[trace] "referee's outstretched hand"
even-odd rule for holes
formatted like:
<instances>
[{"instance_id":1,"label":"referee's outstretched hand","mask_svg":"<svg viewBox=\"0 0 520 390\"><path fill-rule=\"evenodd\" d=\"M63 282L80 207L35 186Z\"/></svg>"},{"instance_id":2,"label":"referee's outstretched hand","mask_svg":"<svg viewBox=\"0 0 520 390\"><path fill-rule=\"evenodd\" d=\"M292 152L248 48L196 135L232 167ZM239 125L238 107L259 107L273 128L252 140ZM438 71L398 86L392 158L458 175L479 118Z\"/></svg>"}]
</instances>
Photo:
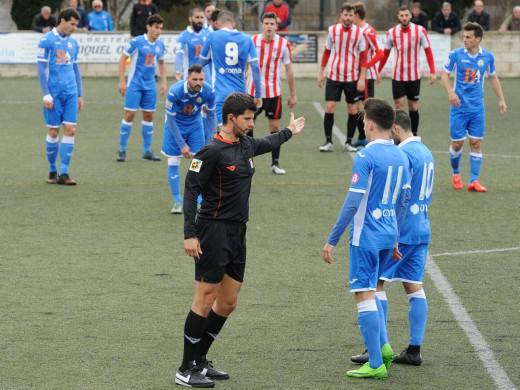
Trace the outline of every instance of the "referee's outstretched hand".
<instances>
[{"instance_id":1,"label":"referee's outstretched hand","mask_svg":"<svg viewBox=\"0 0 520 390\"><path fill-rule=\"evenodd\" d=\"M290 117L290 122L288 126L287 126L291 131L293 135L298 134L304 127L305 123L305 119L304 117L300 117L296 119L294 117L294 113L291 112Z\"/></svg>"}]
</instances>

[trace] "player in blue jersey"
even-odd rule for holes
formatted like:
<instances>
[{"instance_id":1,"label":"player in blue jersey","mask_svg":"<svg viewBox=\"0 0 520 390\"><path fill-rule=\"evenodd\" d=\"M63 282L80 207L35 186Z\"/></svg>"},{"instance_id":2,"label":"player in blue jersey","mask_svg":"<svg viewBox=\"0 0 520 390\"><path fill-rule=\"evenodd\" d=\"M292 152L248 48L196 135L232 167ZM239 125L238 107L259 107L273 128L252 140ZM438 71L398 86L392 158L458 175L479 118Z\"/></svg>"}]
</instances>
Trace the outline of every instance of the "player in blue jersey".
<instances>
[{"instance_id":1,"label":"player in blue jersey","mask_svg":"<svg viewBox=\"0 0 520 390\"><path fill-rule=\"evenodd\" d=\"M142 159L150 161L160 161L159 157L155 156L151 149L153 134L153 116L156 109L157 94L155 76L158 63L161 80L161 96L165 95L167 87L166 82L166 68L164 60L165 49L164 44L159 38L163 28L163 19L157 13L147 18L147 33L134 38L130 41L121 55L118 66L119 74L119 92L125 97L124 110L124 116L120 128L120 148L116 160L123 163L126 158L126 149L136 111L141 108L143 117L142 123L143 151ZM128 57L131 57L127 83L124 75L125 63Z\"/></svg>"},{"instance_id":2,"label":"player in blue jersey","mask_svg":"<svg viewBox=\"0 0 520 390\"><path fill-rule=\"evenodd\" d=\"M356 153L350 187L337 221L322 252L322 256L325 262L332 264L332 252L350 223L349 278L350 291L354 292L358 310L358 321L363 340L369 354L369 361L359 369L347 372L348 376L358 378L374 378L379 379L387 377L387 368L390 364L394 355L391 346L387 343L380 345L380 320L383 310L375 295L377 285L379 263L391 254L397 242L399 227L405 213L410 193L410 180L408 164L406 157L390 138L395 116L394 110L388 102L381 99L370 98L365 101L364 120L366 136L369 142L366 148Z\"/></svg>"},{"instance_id":3,"label":"player in blue jersey","mask_svg":"<svg viewBox=\"0 0 520 390\"><path fill-rule=\"evenodd\" d=\"M189 11L189 21L190 25L179 35L175 51L176 55L175 60L175 76L178 81L187 77L189 67L196 63L200 63L199 58L201 52L206 38L209 33L208 29L203 29L204 15L202 10L198 8L194 8Z\"/></svg>"},{"instance_id":4,"label":"player in blue jersey","mask_svg":"<svg viewBox=\"0 0 520 390\"><path fill-rule=\"evenodd\" d=\"M482 162L482 151L481 147L485 131L485 111L483 86L485 73L488 73L490 83L499 100L500 115L505 115L507 108L500 83L496 74L494 57L492 53L480 47L480 43L483 37L483 29L478 23L470 22L463 25L463 41L464 47L453 50L450 54L442 76L442 82L447 91L451 106L450 111L450 127L451 145L449 151L453 174L452 183L455 190L459 190L463 188L460 172L460 162L462 155L462 147L467 135L469 136L470 152L470 175L468 187L468 191L483 192L487 191L478 179ZM455 85L452 89L449 75L455 71Z\"/></svg>"},{"instance_id":5,"label":"player in blue jersey","mask_svg":"<svg viewBox=\"0 0 520 390\"><path fill-rule=\"evenodd\" d=\"M386 330L386 321L388 309L388 302L384 287L384 281L401 281L408 297L410 309L409 314L410 344L401 354L394 357L393 362L414 365L421 365L422 361L420 350L425 331L428 307L422 284L431 232L428 212L432 198L434 174L434 160L430 151L421 141L420 137L413 136L411 121L407 113L401 110L396 110L396 118L392 130L392 137L394 141L404 153L408 159L411 178L411 195L405 218L400 230L399 242L392 254L382 261L379 268L379 278L376 294L383 308L384 320L381 322L380 337L381 343L388 343L388 336ZM365 363L368 359L368 352L350 358L357 363Z\"/></svg>"},{"instance_id":6,"label":"player in blue jersey","mask_svg":"<svg viewBox=\"0 0 520 390\"><path fill-rule=\"evenodd\" d=\"M206 133L213 134L215 125L215 96L210 85L204 82L204 70L200 64L195 64L189 67L187 79L174 84L169 90L166 103L166 121L164 126L162 152L167 157L168 165L167 173L171 191L174 197L174 203L171 214L181 214L183 209L180 187L180 178L179 167L183 156L190 159L195 155L206 142ZM206 106L206 114L203 120L202 114L202 105Z\"/></svg>"},{"instance_id":7,"label":"player in blue jersey","mask_svg":"<svg viewBox=\"0 0 520 390\"><path fill-rule=\"evenodd\" d=\"M58 15L58 26L46 34L40 39L37 56L37 72L43 95L43 113L48 132L46 140L47 157L50 167L47 183L54 184L75 185L76 181L69 178L68 169L74 148L74 140L78 113L83 109L83 95L81 77L78 62L78 43L70 36L76 29L80 16L78 12L71 8L64 8ZM63 124L63 134L60 146L58 143L59 128ZM60 160L59 176L56 163L59 154Z\"/></svg>"},{"instance_id":8,"label":"player in blue jersey","mask_svg":"<svg viewBox=\"0 0 520 390\"><path fill-rule=\"evenodd\" d=\"M219 26L219 30L212 32L208 37L200 54L201 64L204 66L211 61L213 82L211 83L214 87L216 99L216 116L219 127L222 123L222 108L224 101L229 94L235 92L246 92L245 73L246 63L249 63L253 74L253 79L256 85L261 85L261 76L257 53L253 42L250 36L240 32L235 29L235 20L232 13L226 10L219 12L217 20ZM255 92L255 103L259 109L262 105L261 90L257 89Z\"/></svg>"}]
</instances>

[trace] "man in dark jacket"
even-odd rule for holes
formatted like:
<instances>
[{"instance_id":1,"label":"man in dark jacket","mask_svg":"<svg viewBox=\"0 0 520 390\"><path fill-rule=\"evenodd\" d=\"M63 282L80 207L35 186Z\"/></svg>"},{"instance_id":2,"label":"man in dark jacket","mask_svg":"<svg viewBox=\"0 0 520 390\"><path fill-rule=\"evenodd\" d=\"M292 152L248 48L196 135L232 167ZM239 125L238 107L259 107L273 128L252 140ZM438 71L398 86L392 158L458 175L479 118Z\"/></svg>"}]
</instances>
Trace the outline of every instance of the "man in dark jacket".
<instances>
[{"instance_id":1,"label":"man in dark jacket","mask_svg":"<svg viewBox=\"0 0 520 390\"><path fill-rule=\"evenodd\" d=\"M475 0L474 3L473 10L468 14L466 22L475 22L481 25L484 31L489 31L490 27L490 14L484 10L484 2L481 0Z\"/></svg>"},{"instance_id":2,"label":"man in dark jacket","mask_svg":"<svg viewBox=\"0 0 520 390\"><path fill-rule=\"evenodd\" d=\"M31 29L38 32L46 33L50 31L50 30L57 25L55 16L51 14L51 8L47 6L42 6L40 14L35 15L32 22Z\"/></svg>"},{"instance_id":3,"label":"man in dark jacket","mask_svg":"<svg viewBox=\"0 0 520 390\"><path fill-rule=\"evenodd\" d=\"M461 30L460 20L457 14L452 11L451 4L448 2L443 2L441 11L436 14L433 19L432 28L433 30L443 34L451 35L456 33Z\"/></svg>"},{"instance_id":4,"label":"man in dark jacket","mask_svg":"<svg viewBox=\"0 0 520 390\"><path fill-rule=\"evenodd\" d=\"M424 27L427 31L428 29L428 16L422 9L420 2L416 2L412 4L411 13L412 11L412 17L410 21L415 24Z\"/></svg>"},{"instance_id":5,"label":"man in dark jacket","mask_svg":"<svg viewBox=\"0 0 520 390\"><path fill-rule=\"evenodd\" d=\"M131 36L134 37L145 34L147 30L146 29L146 22L148 17L154 14L158 14L159 13L158 9L156 5L152 3L152 0L142 0L135 4L132 10L130 21L130 26Z\"/></svg>"},{"instance_id":6,"label":"man in dark jacket","mask_svg":"<svg viewBox=\"0 0 520 390\"><path fill-rule=\"evenodd\" d=\"M86 31L88 30L88 26L87 15L85 9L81 7L79 7L78 2L78 0L69 0L69 7L73 8L74 9L78 12L80 16L80 20L78 21L77 30L81 30Z\"/></svg>"}]
</instances>

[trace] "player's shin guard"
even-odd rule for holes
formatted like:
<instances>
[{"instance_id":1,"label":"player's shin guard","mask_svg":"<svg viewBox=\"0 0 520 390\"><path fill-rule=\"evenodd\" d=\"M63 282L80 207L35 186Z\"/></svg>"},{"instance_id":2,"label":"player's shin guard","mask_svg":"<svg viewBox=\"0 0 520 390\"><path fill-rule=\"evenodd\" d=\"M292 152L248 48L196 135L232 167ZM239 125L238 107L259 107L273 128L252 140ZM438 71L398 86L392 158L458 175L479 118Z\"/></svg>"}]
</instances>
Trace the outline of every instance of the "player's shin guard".
<instances>
[{"instance_id":1,"label":"player's shin guard","mask_svg":"<svg viewBox=\"0 0 520 390\"><path fill-rule=\"evenodd\" d=\"M60 149L59 147L60 164L59 175L63 174L68 173L68 169L74 148L74 136L70 137L71 136L63 136L61 142Z\"/></svg>"},{"instance_id":2,"label":"player's shin guard","mask_svg":"<svg viewBox=\"0 0 520 390\"><path fill-rule=\"evenodd\" d=\"M469 182L470 184L477 180L480 172L482 161L482 153L480 153L470 152L470 178Z\"/></svg>"},{"instance_id":3,"label":"player's shin guard","mask_svg":"<svg viewBox=\"0 0 520 390\"><path fill-rule=\"evenodd\" d=\"M411 122L411 127L413 135L416 136L418 132L419 120L419 112L417 111L409 111L409 114Z\"/></svg>"},{"instance_id":4,"label":"player's shin guard","mask_svg":"<svg viewBox=\"0 0 520 390\"><path fill-rule=\"evenodd\" d=\"M427 320L428 306L425 294L423 288L421 290L411 294L408 294L409 304L410 304L409 315L410 341L410 345L416 345L421 346L424 335Z\"/></svg>"},{"instance_id":5,"label":"player's shin guard","mask_svg":"<svg viewBox=\"0 0 520 390\"><path fill-rule=\"evenodd\" d=\"M355 133L358 122L358 114L350 114L348 115L347 126L347 143L351 144Z\"/></svg>"},{"instance_id":6,"label":"player's shin guard","mask_svg":"<svg viewBox=\"0 0 520 390\"><path fill-rule=\"evenodd\" d=\"M450 160L453 171L453 174L460 174L460 163L462 156L462 148L458 151L454 151L452 147L453 146L450 146L449 151Z\"/></svg>"},{"instance_id":7,"label":"player's shin guard","mask_svg":"<svg viewBox=\"0 0 520 390\"><path fill-rule=\"evenodd\" d=\"M47 135L46 140L46 147L47 157L49 164L49 172L57 172L57 168L56 163L59 150L58 138L53 138L49 135Z\"/></svg>"},{"instance_id":8,"label":"player's shin guard","mask_svg":"<svg viewBox=\"0 0 520 390\"><path fill-rule=\"evenodd\" d=\"M369 357L370 367L375 368L380 367L383 363L381 352L381 347L379 334L380 332L380 324L378 310L375 300L360 301L357 305L358 311L358 322L364 343L368 351Z\"/></svg>"},{"instance_id":9,"label":"player's shin guard","mask_svg":"<svg viewBox=\"0 0 520 390\"><path fill-rule=\"evenodd\" d=\"M180 179L179 166L181 157L179 155L175 157L168 157L168 163L167 174L170 187L175 203L182 203L181 191L180 186Z\"/></svg>"},{"instance_id":10,"label":"player's shin guard","mask_svg":"<svg viewBox=\"0 0 520 390\"><path fill-rule=\"evenodd\" d=\"M153 122L142 121L142 126L143 148L143 154L150 153L153 136L154 129L153 126Z\"/></svg>"},{"instance_id":11,"label":"player's shin guard","mask_svg":"<svg viewBox=\"0 0 520 390\"><path fill-rule=\"evenodd\" d=\"M197 349L197 359L197 363L207 360L206 356L213 342L217 337L225 323L228 317L224 317L217 314L211 309L205 321L201 339Z\"/></svg>"},{"instance_id":12,"label":"player's shin guard","mask_svg":"<svg viewBox=\"0 0 520 390\"><path fill-rule=\"evenodd\" d=\"M126 148L129 137L130 136L133 122L128 122L123 119L121 123L120 130L120 142L119 140L120 146L120 150L122 151L126 151Z\"/></svg>"},{"instance_id":13,"label":"player's shin guard","mask_svg":"<svg viewBox=\"0 0 520 390\"><path fill-rule=\"evenodd\" d=\"M387 331L387 323L388 303L387 299L386 292L376 292L376 304L378 309L380 324L380 341L381 345L389 342Z\"/></svg>"},{"instance_id":14,"label":"player's shin guard","mask_svg":"<svg viewBox=\"0 0 520 390\"><path fill-rule=\"evenodd\" d=\"M201 316L190 310L186 319L184 329L184 345L183 360L181 366L181 371L183 371L194 366L196 358L196 351L200 342L206 318Z\"/></svg>"},{"instance_id":15,"label":"player's shin guard","mask_svg":"<svg viewBox=\"0 0 520 390\"><path fill-rule=\"evenodd\" d=\"M326 141L328 143L332 143L332 133L334 122L334 114L332 113L325 113L324 118L324 129Z\"/></svg>"}]
</instances>

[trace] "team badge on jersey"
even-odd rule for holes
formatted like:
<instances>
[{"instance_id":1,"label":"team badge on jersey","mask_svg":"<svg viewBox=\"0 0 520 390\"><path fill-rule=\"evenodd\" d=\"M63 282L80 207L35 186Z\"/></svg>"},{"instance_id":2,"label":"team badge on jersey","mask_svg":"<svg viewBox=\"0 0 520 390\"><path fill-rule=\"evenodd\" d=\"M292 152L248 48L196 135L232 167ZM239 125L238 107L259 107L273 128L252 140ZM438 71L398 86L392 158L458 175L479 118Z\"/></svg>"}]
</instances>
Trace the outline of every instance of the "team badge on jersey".
<instances>
[{"instance_id":1,"label":"team badge on jersey","mask_svg":"<svg viewBox=\"0 0 520 390\"><path fill-rule=\"evenodd\" d=\"M353 173L351 180L352 185L353 184L356 184L359 180L359 175L357 173Z\"/></svg>"},{"instance_id":2,"label":"team badge on jersey","mask_svg":"<svg viewBox=\"0 0 520 390\"><path fill-rule=\"evenodd\" d=\"M196 101L199 105L202 101L202 98L200 97L199 96L196 100Z\"/></svg>"},{"instance_id":3,"label":"team badge on jersey","mask_svg":"<svg viewBox=\"0 0 520 390\"><path fill-rule=\"evenodd\" d=\"M484 62L481 58L477 63L479 67L483 67L484 66Z\"/></svg>"},{"instance_id":4,"label":"team badge on jersey","mask_svg":"<svg viewBox=\"0 0 520 390\"><path fill-rule=\"evenodd\" d=\"M67 45L69 49L72 49L73 47L71 42L68 42Z\"/></svg>"},{"instance_id":5,"label":"team badge on jersey","mask_svg":"<svg viewBox=\"0 0 520 390\"><path fill-rule=\"evenodd\" d=\"M193 159L190 165L190 166L189 170L192 171L199 173L200 171L201 166L203 161L202 160L194 159Z\"/></svg>"}]
</instances>

